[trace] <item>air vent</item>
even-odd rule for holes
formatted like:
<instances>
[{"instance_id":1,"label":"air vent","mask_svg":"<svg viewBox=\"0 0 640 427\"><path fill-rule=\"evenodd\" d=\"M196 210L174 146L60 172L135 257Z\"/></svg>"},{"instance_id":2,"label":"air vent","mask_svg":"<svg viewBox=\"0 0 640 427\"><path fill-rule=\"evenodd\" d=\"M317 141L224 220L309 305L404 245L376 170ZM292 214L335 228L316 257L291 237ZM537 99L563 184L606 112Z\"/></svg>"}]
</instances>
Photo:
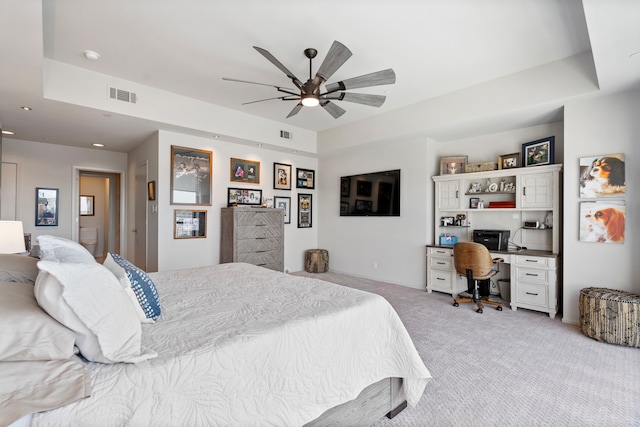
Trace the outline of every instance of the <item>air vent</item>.
<instances>
[{"instance_id":1,"label":"air vent","mask_svg":"<svg viewBox=\"0 0 640 427\"><path fill-rule=\"evenodd\" d=\"M109 87L109 98L116 100L135 104L137 100L137 97L135 93L116 88L112 87Z\"/></svg>"},{"instance_id":2,"label":"air vent","mask_svg":"<svg viewBox=\"0 0 640 427\"><path fill-rule=\"evenodd\" d=\"M287 131L281 130L280 133L280 137L286 139L292 139L293 136L292 133L291 133Z\"/></svg>"}]
</instances>

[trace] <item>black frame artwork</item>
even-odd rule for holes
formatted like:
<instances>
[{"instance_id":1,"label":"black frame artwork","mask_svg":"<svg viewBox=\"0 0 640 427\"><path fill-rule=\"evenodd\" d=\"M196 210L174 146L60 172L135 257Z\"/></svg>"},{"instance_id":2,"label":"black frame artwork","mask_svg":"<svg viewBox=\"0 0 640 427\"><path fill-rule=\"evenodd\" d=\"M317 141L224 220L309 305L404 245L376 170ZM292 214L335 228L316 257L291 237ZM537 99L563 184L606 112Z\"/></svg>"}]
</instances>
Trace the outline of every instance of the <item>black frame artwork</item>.
<instances>
[{"instance_id":1,"label":"black frame artwork","mask_svg":"<svg viewBox=\"0 0 640 427\"><path fill-rule=\"evenodd\" d=\"M51 188L37 187L35 190L36 201L35 206L35 226L58 226L59 216L58 218L59 198L59 189L55 188Z\"/></svg>"}]
</instances>

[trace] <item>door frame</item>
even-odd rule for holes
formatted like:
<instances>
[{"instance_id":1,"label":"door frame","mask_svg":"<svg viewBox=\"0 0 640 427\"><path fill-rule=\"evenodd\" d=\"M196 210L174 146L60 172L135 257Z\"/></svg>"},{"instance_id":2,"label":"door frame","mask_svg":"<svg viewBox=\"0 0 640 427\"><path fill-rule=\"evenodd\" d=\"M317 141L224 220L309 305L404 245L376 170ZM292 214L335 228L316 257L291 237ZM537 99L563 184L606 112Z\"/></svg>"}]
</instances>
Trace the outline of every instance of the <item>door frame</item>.
<instances>
[{"instance_id":1,"label":"door frame","mask_svg":"<svg viewBox=\"0 0 640 427\"><path fill-rule=\"evenodd\" d=\"M125 171L121 170L90 167L73 166L72 204L71 202L73 217L72 240L79 242L79 231L80 223L79 218L80 178L80 172L94 172L116 174L120 176L120 255L127 259L127 240L126 193L126 176Z\"/></svg>"}]
</instances>

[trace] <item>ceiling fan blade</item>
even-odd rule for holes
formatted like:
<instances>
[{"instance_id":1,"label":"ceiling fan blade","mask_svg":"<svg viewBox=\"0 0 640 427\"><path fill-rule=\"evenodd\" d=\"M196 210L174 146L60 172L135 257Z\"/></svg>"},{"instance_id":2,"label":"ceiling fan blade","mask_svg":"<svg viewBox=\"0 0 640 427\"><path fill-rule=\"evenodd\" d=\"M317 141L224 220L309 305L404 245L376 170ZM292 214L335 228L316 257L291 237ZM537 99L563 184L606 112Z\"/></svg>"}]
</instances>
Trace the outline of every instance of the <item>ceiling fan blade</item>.
<instances>
[{"instance_id":1,"label":"ceiling fan blade","mask_svg":"<svg viewBox=\"0 0 640 427\"><path fill-rule=\"evenodd\" d=\"M287 75L293 82L298 88L301 88L302 82L289 70L269 52L262 48L254 46L254 48L268 60Z\"/></svg>"},{"instance_id":2,"label":"ceiling fan blade","mask_svg":"<svg viewBox=\"0 0 640 427\"><path fill-rule=\"evenodd\" d=\"M343 90L391 84L395 83L396 79L395 73L392 68L376 72L375 72L334 83L329 84L324 87L329 92L334 92L339 90Z\"/></svg>"},{"instance_id":3,"label":"ceiling fan blade","mask_svg":"<svg viewBox=\"0 0 640 427\"><path fill-rule=\"evenodd\" d=\"M332 99L349 102L361 104L374 107L379 107L383 105L387 97L382 95L378 95L355 93L336 92L328 94L323 98Z\"/></svg>"},{"instance_id":4,"label":"ceiling fan blade","mask_svg":"<svg viewBox=\"0 0 640 427\"><path fill-rule=\"evenodd\" d=\"M293 116L297 114L302 108L302 104L300 103L298 103L290 112L287 116L286 118L292 117Z\"/></svg>"},{"instance_id":5,"label":"ceiling fan blade","mask_svg":"<svg viewBox=\"0 0 640 427\"><path fill-rule=\"evenodd\" d=\"M243 83L253 84L266 86L273 87L277 89L285 89L290 91L294 91L297 89L285 88L284 88L280 86L270 84L266 84L262 83L243 80L223 77L222 79L226 81L238 82Z\"/></svg>"},{"instance_id":6,"label":"ceiling fan blade","mask_svg":"<svg viewBox=\"0 0 640 427\"><path fill-rule=\"evenodd\" d=\"M346 111L334 103L330 102L331 101L324 99L326 100L321 100L320 105L330 114L336 119L343 115Z\"/></svg>"},{"instance_id":7,"label":"ceiling fan blade","mask_svg":"<svg viewBox=\"0 0 640 427\"><path fill-rule=\"evenodd\" d=\"M283 99L286 97L271 97L273 98L269 98L252 101L243 103L240 105L246 105L261 102L271 100L279 99Z\"/></svg>"},{"instance_id":8,"label":"ceiling fan blade","mask_svg":"<svg viewBox=\"0 0 640 427\"><path fill-rule=\"evenodd\" d=\"M323 81L327 81L352 55L352 52L345 46L338 41L334 41L324 60L316 73L316 77L320 77Z\"/></svg>"}]
</instances>

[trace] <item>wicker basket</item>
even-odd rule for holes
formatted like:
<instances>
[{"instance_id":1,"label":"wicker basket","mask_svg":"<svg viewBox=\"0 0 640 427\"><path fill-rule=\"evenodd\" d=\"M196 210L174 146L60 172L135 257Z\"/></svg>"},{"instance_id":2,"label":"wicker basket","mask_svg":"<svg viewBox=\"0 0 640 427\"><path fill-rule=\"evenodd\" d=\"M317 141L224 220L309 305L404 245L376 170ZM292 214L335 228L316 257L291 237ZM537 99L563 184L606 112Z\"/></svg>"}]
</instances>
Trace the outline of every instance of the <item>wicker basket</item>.
<instances>
[{"instance_id":1,"label":"wicker basket","mask_svg":"<svg viewBox=\"0 0 640 427\"><path fill-rule=\"evenodd\" d=\"M603 288L585 288L580 291L579 301L580 315L580 328L585 335L598 341L634 347L640 347L640 295L618 290Z\"/></svg>"}]
</instances>

